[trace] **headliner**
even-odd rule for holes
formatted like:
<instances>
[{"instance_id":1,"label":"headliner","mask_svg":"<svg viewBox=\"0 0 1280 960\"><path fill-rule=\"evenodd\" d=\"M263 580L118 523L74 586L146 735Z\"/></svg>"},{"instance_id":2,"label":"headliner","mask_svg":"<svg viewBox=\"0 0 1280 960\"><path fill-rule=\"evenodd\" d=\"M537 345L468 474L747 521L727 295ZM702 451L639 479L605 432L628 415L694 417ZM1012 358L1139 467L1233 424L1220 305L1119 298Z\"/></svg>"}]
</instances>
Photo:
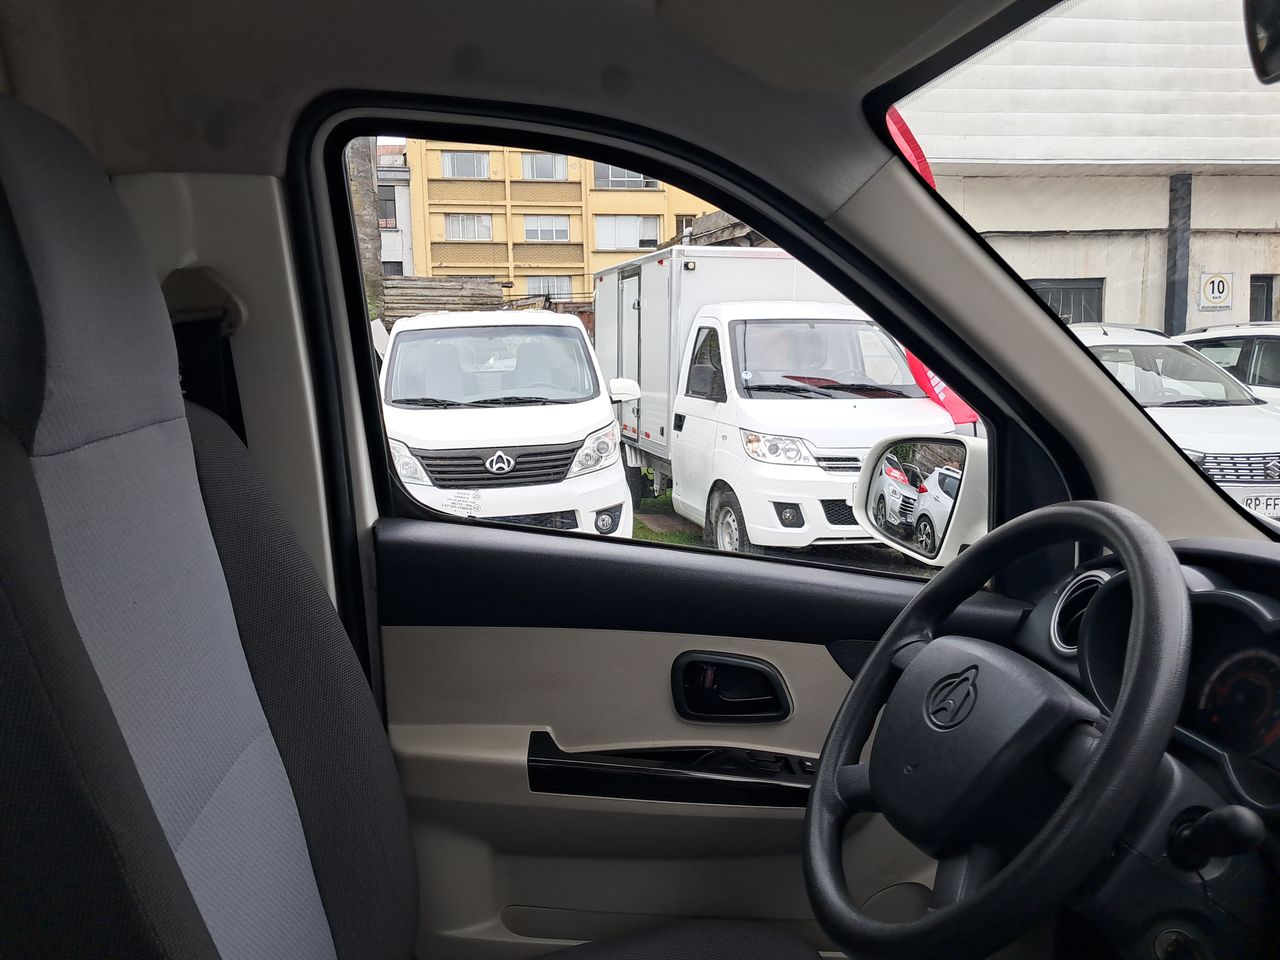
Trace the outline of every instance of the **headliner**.
<instances>
[{"instance_id":1,"label":"headliner","mask_svg":"<svg viewBox=\"0 0 1280 960\"><path fill-rule=\"evenodd\" d=\"M539 4L508 1L373 0L359 4L322 0L292 6L268 0L123 0L111 4L56 0L0 0L0 38L8 89L22 100L56 117L77 132L112 173L167 171L283 174L290 135L301 111L319 96L337 90L372 90L529 103L607 116L663 131L741 164L823 216L838 208L889 156L861 114L864 94L929 57L1011 4L1014 0L923 0L886 7L871 0L570 0ZM1024 18L1048 5L1020 2Z\"/></svg>"}]
</instances>

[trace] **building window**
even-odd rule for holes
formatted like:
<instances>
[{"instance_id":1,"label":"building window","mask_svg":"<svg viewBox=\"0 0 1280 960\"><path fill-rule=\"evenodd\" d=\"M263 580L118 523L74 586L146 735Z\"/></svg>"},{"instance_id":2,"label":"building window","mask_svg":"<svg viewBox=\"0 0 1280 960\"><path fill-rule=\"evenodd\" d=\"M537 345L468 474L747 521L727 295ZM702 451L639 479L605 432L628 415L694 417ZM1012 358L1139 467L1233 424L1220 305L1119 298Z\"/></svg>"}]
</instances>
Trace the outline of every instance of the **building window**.
<instances>
[{"instance_id":1,"label":"building window","mask_svg":"<svg viewBox=\"0 0 1280 960\"><path fill-rule=\"evenodd\" d=\"M488 214L447 214L445 218L445 240L480 240L487 241L492 239L492 216Z\"/></svg>"},{"instance_id":2,"label":"building window","mask_svg":"<svg viewBox=\"0 0 1280 960\"><path fill-rule=\"evenodd\" d=\"M397 224L396 213L395 186L377 186L378 224L379 228L388 229L396 228Z\"/></svg>"},{"instance_id":3,"label":"building window","mask_svg":"<svg viewBox=\"0 0 1280 960\"><path fill-rule=\"evenodd\" d=\"M529 276L527 280L527 293L532 296L548 296L556 298L569 298L572 294L572 280L570 276Z\"/></svg>"},{"instance_id":4,"label":"building window","mask_svg":"<svg viewBox=\"0 0 1280 960\"><path fill-rule=\"evenodd\" d=\"M403 263L399 261L382 261L382 271L384 277L403 276Z\"/></svg>"},{"instance_id":5,"label":"building window","mask_svg":"<svg viewBox=\"0 0 1280 960\"><path fill-rule=\"evenodd\" d=\"M567 176L567 161L565 155L542 153L524 153L522 157L522 175L524 180L565 180Z\"/></svg>"},{"instance_id":6,"label":"building window","mask_svg":"<svg viewBox=\"0 0 1280 960\"><path fill-rule=\"evenodd\" d=\"M1032 288L1046 305L1057 315L1068 323L1103 323L1103 278L1081 278L1077 279L1033 279L1028 281Z\"/></svg>"},{"instance_id":7,"label":"building window","mask_svg":"<svg viewBox=\"0 0 1280 960\"><path fill-rule=\"evenodd\" d=\"M569 241L569 217L565 215L527 215L523 216L526 241Z\"/></svg>"},{"instance_id":8,"label":"building window","mask_svg":"<svg viewBox=\"0 0 1280 960\"><path fill-rule=\"evenodd\" d=\"M1271 322L1273 318L1273 298L1275 275L1259 275L1255 274L1250 276L1250 289L1249 318L1250 322Z\"/></svg>"},{"instance_id":9,"label":"building window","mask_svg":"<svg viewBox=\"0 0 1280 960\"><path fill-rule=\"evenodd\" d=\"M657 247L660 217L656 216L610 215L596 215L595 220L596 248L600 250L621 250L652 249Z\"/></svg>"},{"instance_id":10,"label":"building window","mask_svg":"<svg viewBox=\"0 0 1280 960\"><path fill-rule=\"evenodd\" d=\"M485 179L489 177L489 152L475 151L442 151L443 176L447 178Z\"/></svg>"},{"instance_id":11,"label":"building window","mask_svg":"<svg viewBox=\"0 0 1280 960\"><path fill-rule=\"evenodd\" d=\"M678 214L675 216L676 232L676 237L678 241L682 241L686 230L692 228L693 222L696 218L696 215L686 214Z\"/></svg>"},{"instance_id":12,"label":"building window","mask_svg":"<svg viewBox=\"0 0 1280 960\"><path fill-rule=\"evenodd\" d=\"M608 164L594 163L595 187L599 189L657 189L659 185L655 179L646 177L641 174Z\"/></svg>"}]
</instances>

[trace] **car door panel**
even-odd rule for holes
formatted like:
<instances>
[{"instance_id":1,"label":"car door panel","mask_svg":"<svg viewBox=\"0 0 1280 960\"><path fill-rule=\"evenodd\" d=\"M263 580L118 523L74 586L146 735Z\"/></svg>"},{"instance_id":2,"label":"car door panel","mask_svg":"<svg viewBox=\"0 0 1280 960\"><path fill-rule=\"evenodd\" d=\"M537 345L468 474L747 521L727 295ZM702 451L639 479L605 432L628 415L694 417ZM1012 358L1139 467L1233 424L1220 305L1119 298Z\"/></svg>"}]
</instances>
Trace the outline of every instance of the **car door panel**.
<instances>
[{"instance_id":1,"label":"car door panel","mask_svg":"<svg viewBox=\"0 0 1280 960\"><path fill-rule=\"evenodd\" d=\"M643 630L825 644L852 639L876 640L921 586L921 581L896 576L837 569L793 561L781 561L654 544L629 543L492 526L464 520L382 519L374 526L380 626L471 625ZM1012 637L1029 605L997 594L982 594L966 602L946 624L954 632L991 638ZM623 596L636 598L636 603L617 602Z\"/></svg>"},{"instance_id":2,"label":"car door panel","mask_svg":"<svg viewBox=\"0 0 1280 960\"><path fill-rule=\"evenodd\" d=\"M529 772L530 735L545 730L565 752L717 746L816 758L838 705L849 688L850 646L864 653L918 588L918 583L886 577L695 551L597 541L449 522L383 520L376 528L382 650L388 728L413 819L421 876L421 955L447 958L536 957L562 944L613 936L691 915L775 921L826 950L831 947L813 920L804 889L800 856L803 809L533 792ZM737 654L766 661L780 673L794 703L790 717L775 723L693 723L678 716L672 700L671 669L674 658L689 650ZM900 911L904 901L920 905L934 866L878 817L862 817L849 830L845 856L854 897ZM954 617L956 629L1011 637L1026 611L1022 603L981 596ZM745 589L753 597L749 608L738 608Z\"/></svg>"}]
</instances>

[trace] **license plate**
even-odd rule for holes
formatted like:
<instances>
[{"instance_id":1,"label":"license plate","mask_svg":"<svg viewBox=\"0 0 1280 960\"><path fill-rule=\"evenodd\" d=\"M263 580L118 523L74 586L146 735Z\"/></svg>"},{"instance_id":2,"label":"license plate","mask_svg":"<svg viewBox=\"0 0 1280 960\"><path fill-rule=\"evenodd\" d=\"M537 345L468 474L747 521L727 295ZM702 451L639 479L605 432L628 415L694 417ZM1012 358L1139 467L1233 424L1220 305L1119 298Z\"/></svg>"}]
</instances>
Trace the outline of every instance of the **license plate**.
<instances>
[{"instance_id":1,"label":"license plate","mask_svg":"<svg viewBox=\"0 0 1280 960\"><path fill-rule=\"evenodd\" d=\"M1270 494L1266 495L1249 495L1238 497L1239 501L1247 508L1268 517L1280 517L1280 494Z\"/></svg>"}]
</instances>

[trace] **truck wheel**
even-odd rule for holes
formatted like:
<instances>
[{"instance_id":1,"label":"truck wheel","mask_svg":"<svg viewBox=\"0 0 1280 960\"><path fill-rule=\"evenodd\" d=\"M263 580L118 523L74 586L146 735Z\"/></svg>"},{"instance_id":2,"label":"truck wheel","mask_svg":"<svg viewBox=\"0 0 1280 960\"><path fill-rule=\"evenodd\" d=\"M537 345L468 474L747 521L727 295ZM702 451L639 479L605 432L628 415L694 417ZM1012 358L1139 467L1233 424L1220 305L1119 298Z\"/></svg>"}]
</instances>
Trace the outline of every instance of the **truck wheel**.
<instances>
[{"instance_id":1,"label":"truck wheel","mask_svg":"<svg viewBox=\"0 0 1280 960\"><path fill-rule=\"evenodd\" d=\"M932 556L936 549L936 536L932 522L926 515L917 520L915 532L917 545L922 553Z\"/></svg>"},{"instance_id":2,"label":"truck wheel","mask_svg":"<svg viewBox=\"0 0 1280 960\"><path fill-rule=\"evenodd\" d=\"M747 530L746 522L737 497L731 490L724 490L713 496L711 510L708 518L711 545L720 551L753 554L761 553L761 549L751 542Z\"/></svg>"},{"instance_id":3,"label":"truck wheel","mask_svg":"<svg viewBox=\"0 0 1280 960\"><path fill-rule=\"evenodd\" d=\"M627 485L631 495L633 509L638 509L642 500L653 497L653 489L650 480L641 467L624 466L624 473Z\"/></svg>"}]
</instances>

